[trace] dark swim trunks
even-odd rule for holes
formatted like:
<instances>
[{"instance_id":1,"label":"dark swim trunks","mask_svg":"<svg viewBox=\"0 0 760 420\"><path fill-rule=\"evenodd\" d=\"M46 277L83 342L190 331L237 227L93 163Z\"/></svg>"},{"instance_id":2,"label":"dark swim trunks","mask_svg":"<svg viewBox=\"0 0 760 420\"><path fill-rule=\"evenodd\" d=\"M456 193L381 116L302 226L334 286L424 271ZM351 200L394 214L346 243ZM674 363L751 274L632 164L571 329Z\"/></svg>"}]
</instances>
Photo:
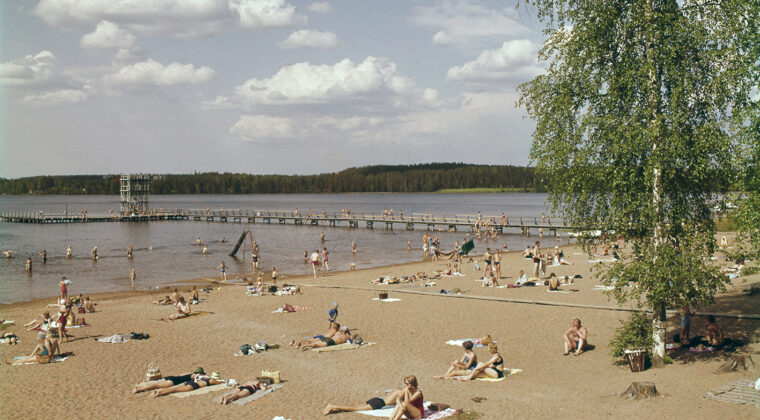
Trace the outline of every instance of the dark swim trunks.
<instances>
[{"instance_id":1,"label":"dark swim trunks","mask_svg":"<svg viewBox=\"0 0 760 420\"><path fill-rule=\"evenodd\" d=\"M327 344L327 346L332 346L336 344L332 338L324 337L319 339L321 340L321 341Z\"/></svg>"},{"instance_id":2,"label":"dark swim trunks","mask_svg":"<svg viewBox=\"0 0 760 420\"><path fill-rule=\"evenodd\" d=\"M188 375L176 376L168 376L163 379L168 380L169 380L175 385L186 382L191 381L191 374L186 374Z\"/></svg>"},{"instance_id":3,"label":"dark swim trunks","mask_svg":"<svg viewBox=\"0 0 760 420\"><path fill-rule=\"evenodd\" d=\"M381 398L373 398L365 402L373 409L371 410L377 410L382 409L385 405L385 401Z\"/></svg>"}]
</instances>

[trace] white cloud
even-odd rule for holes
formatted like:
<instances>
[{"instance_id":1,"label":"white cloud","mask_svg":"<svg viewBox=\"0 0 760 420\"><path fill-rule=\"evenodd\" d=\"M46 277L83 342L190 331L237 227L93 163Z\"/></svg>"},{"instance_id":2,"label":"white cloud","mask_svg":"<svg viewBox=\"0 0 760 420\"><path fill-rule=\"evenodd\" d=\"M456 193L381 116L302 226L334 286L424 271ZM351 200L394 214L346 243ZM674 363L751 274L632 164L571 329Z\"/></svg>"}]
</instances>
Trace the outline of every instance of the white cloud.
<instances>
[{"instance_id":1,"label":"white cloud","mask_svg":"<svg viewBox=\"0 0 760 420\"><path fill-rule=\"evenodd\" d=\"M64 104L73 104L80 103L87 99L88 95L84 90L74 89L63 89L59 90L30 95L25 96L22 101L25 105L36 106L48 106Z\"/></svg>"},{"instance_id":2,"label":"white cloud","mask_svg":"<svg viewBox=\"0 0 760 420\"><path fill-rule=\"evenodd\" d=\"M323 32L311 30L299 30L290 34L287 39L278 44L282 47L290 49L295 48L331 49L335 49L342 45L335 33L327 31Z\"/></svg>"},{"instance_id":3,"label":"white cloud","mask_svg":"<svg viewBox=\"0 0 760 420\"><path fill-rule=\"evenodd\" d=\"M105 84L111 87L133 87L137 88L149 86L165 86L185 84L197 84L209 81L214 76L214 70L205 66L196 69L192 64L182 64L174 62L164 65L151 59L122 67L119 71L106 75L104 79Z\"/></svg>"},{"instance_id":4,"label":"white cloud","mask_svg":"<svg viewBox=\"0 0 760 420\"><path fill-rule=\"evenodd\" d=\"M274 117L263 115L242 115L235 125L230 129L230 133L246 140L277 139L289 138L293 137L296 131L294 127L294 120L287 118Z\"/></svg>"},{"instance_id":5,"label":"white cloud","mask_svg":"<svg viewBox=\"0 0 760 420\"><path fill-rule=\"evenodd\" d=\"M315 13L324 14L334 12L331 4L327 2L316 2L308 5L307 10Z\"/></svg>"},{"instance_id":6,"label":"white cloud","mask_svg":"<svg viewBox=\"0 0 760 420\"><path fill-rule=\"evenodd\" d=\"M108 21L101 21L93 32L83 35L80 40L80 45L84 48L130 48L134 45L135 39L134 35L122 29L117 25Z\"/></svg>"},{"instance_id":7,"label":"white cloud","mask_svg":"<svg viewBox=\"0 0 760 420\"><path fill-rule=\"evenodd\" d=\"M434 45L438 45L445 46L453 44L453 39L451 35L447 32L445 30L441 30L433 36L432 41Z\"/></svg>"},{"instance_id":8,"label":"white cloud","mask_svg":"<svg viewBox=\"0 0 760 420\"><path fill-rule=\"evenodd\" d=\"M527 28L519 22L517 14L513 8L492 9L480 4L467 0L450 1L450 0L436 2L433 6L420 6L415 8L412 22L422 26L441 29L434 37L433 41L436 45L467 44L471 38L480 37L514 37L528 32ZM436 37L438 42L449 42L447 43L436 43Z\"/></svg>"},{"instance_id":9,"label":"white cloud","mask_svg":"<svg viewBox=\"0 0 760 420\"><path fill-rule=\"evenodd\" d=\"M422 106L431 106L429 99L435 97L434 90L424 90L417 87L414 81L400 74L397 70L396 64L385 59L370 56L357 65L347 58L333 65L314 65L307 62L303 62L283 67L270 78L261 79L251 78L234 89L234 98L245 104L256 104L285 105L319 103L334 103L355 105L361 103L371 111L385 110L413 105Z\"/></svg>"},{"instance_id":10,"label":"white cloud","mask_svg":"<svg viewBox=\"0 0 760 420\"><path fill-rule=\"evenodd\" d=\"M205 36L217 33L238 30L252 31L266 28L287 26L305 22L306 18L295 13L295 7L282 0L197 0L193 1L181 0L41 0L35 8L34 13L52 26L83 31L89 30L101 21L110 21L133 32L153 34L161 33L180 38Z\"/></svg>"},{"instance_id":11,"label":"white cloud","mask_svg":"<svg viewBox=\"0 0 760 420\"><path fill-rule=\"evenodd\" d=\"M472 81L483 81L492 80L530 78L540 73L544 70L536 64L538 46L530 40L513 40L504 42L500 48L496 49L483 51L476 60L470 61L461 66L456 66L449 69L447 75L447 80Z\"/></svg>"},{"instance_id":12,"label":"white cloud","mask_svg":"<svg viewBox=\"0 0 760 420\"><path fill-rule=\"evenodd\" d=\"M30 55L11 61L0 63L0 85L13 86L22 86L44 84L52 75L57 59L50 51L44 50L34 55Z\"/></svg>"}]
</instances>

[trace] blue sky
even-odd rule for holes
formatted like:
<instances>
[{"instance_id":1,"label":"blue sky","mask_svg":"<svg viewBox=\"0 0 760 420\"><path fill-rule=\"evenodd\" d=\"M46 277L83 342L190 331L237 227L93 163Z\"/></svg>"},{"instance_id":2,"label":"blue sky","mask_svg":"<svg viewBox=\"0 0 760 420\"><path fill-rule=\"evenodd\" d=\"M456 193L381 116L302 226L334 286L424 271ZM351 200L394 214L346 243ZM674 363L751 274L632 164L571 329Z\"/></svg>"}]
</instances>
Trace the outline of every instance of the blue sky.
<instances>
[{"instance_id":1,"label":"blue sky","mask_svg":"<svg viewBox=\"0 0 760 420\"><path fill-rule=\"evenodd\" d=\"M450 161L497 164L527 164L532 124L516 106L516 87L540 73L543 65L535 60L542 42L541 27L531 12L516 1L425 1L159 0L38 0L0 3L0 177L15 177L48 174L90 174L132 172L181 173L200 171L301 174L335 171L352 166Z\"/></svg>"}]
</instances>

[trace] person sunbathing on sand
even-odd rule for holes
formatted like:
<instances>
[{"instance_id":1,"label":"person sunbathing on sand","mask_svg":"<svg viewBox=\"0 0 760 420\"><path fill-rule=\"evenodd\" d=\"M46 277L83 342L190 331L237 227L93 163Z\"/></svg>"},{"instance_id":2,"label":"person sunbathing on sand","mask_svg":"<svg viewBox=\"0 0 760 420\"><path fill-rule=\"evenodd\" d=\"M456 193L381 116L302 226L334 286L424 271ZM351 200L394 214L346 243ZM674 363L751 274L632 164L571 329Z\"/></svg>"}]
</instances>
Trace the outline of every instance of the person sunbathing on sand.
<instances>
[{"instance_id":1,"label":"person sunbathing on sand","mask_svg":"<svg viewBox=\"0 0 760 420\"><path fill-rule=\"evenodd\" d=\"M200 373L195 373L193 379L171 387L154 391L151 395L153 397L158 397L171 394L184 392L188 392L212 385L222 384L224 381L219 379L215 379Z\"/></svg>"},{"instance_id":2,"label":"person sunbathing on sand","mask_svg":"<svg viewBox=\"0 0 760 420\"><path fill-rule=\"evenodd\" d=\"M176 376L167 376L161 379L152 381L142 382L133 388L133 393L137 393L154 390L172 387L190 381L194 380L196 375L205 375L204 368L200 367L196 369L194 373L186 373Z\"/></svg>"},{"instance_id":3,"label":"person sunbathing on sand","mask_svg":"<svg viewBox=\"0 0 760 420\"><path fill-rule=\"evenodd\" d=\"M331 323L329 329L322 335L317 335L312 338L309 338L301 340L293 340L288 344L298 349L307 344L310 344L318 342L323 338L331 338L341 327L339 323L335 322L336 323Z\"/></svg>"},{"instance_id":4,"label":"person sunbathing on sand","mask_svg":"<svg viewBox=\"0 0 760 420\"><path fill-rule=\"evenodd\" d=\"M352 412L361 411L378 410L383 408L386 406L394 406L397 400L403 396L406 387L401 389L395 389L391 391L384 397L377 397L367 400L365 404L354 406L346 406L330 404L327 405L322 412L323 415L326 415L343 412Z\"/></svg>"},{"instance_id":5,"label":"person sunbathing on sand","mask_svg":"<svg viewBox=\"0 0 760 420\"><path fill-rule=\"evenodd\" d=\"M158 300L153 301L154 304L163 305L167 305L174 304L174 303L170 297L168 295L163 298Z\"/></svg>"},{"instance_id":6,"label":"person sunbathing on sand","mask_svg":"<svg viewBox=\"0 0 760 420\"><path fill-rule=\"evenodd\" d=\"M551 273L550 275L549 284L549 291L554 291L559 290L560 282L555 273Z\"/></svg>"},{"instance_id":7,"label":"person sunbathing on sand","mask_svg":"<svg viewBox=\"0 0 760 420\"><path fill-rule=\"evenodd\" d=\"M184 318L190 316L191 312L190 305L184 299L184 297L180 296L179 301L176 305L178 313L170 315L168 319L173 320Z\"/></svg>"},{"instance_id":8,"label":"person sunbathing on sand","mask_svg":"<svg viewBox=\"0 0 760 420\"><path fill-rule=\"evenodd\" d=\"M322 348L326 347L345 343L351 338L351 334L348 326L343 326L331 336L333 337L326 337L322 338L318 341L303 345L301 348L304 351L315 348Z\"/></svg>"},{"instance_id":9,"label":"person sunbathing on sand","mask_svg":"<svg viewBox=\"0 0 760 420\"><path fill-rule=\"evenodd\" d=\"M49 324L52 320L48 311L44 311L40 316L40 319L35 319L24 325L27 329L27 332L38 328L42 331L48 331L50 326Z\"/></svg>"},{"instance_id":10,"label":"person sunbathing on sand","mask_svg":"<svg viewBox=\"0 0 760 420\"><path fill-rule=\"evenodd\" d=\"M580 355L588 346L588 332L587 328L581 326L581 320L575 317L572 322L571 326L564 334L564 355L568 355L571 350L575 350L574 355Z\"/></svg>"},{"instance_id":11,"label":"person sunbathing on sand","mask_svg":"<svg viewBox=\"0 0 760 420\"><path fill-rule=\"evenodd\" d=\"M263 383L258 379L247 382L237 387L237 389L232 392L225 395L220 398L218 402L222 405L226 405L230 402L253 395L255 393L260 390L263 391L267 389L267 384Z\"/></svg>"},{"instance_id":12,"label":"person sunbathing on sand","mask_svg":"<svg viewBox=\"0 0 760 420\"><path fill-rule=\"evenodd\" d=\"M492 342L488 344L488 348L492 356L486 363L478 363L478 365L466 375L457 377L458 380L467 381L477 378L500 378L504 377L503 366L504 361L498 350L497 344Z\"/></svg>"},{"instance_id":13,"label":"person sunbathing on sand","mask_svg":"<svg viewBox=\"0 0 760 420\"><path fill-rule=\"evenodd\" d=\"M20 364L36 362L39 363L48 363L53 354L53 351L57 351L57 343L53 345L52 340L47 340L45 333L41 332L37 335L38 343L30 355L18 360L8 361L7 364ZM51 347L55 347L55 349L51 351Z\"/></svg>"},{"instance_id":14,"label":"person sunbathing on sand","mask_svg":"<svg viewBox=\"0 0 760 420\"><path fill-rule=\"evenodd\" d=\"M432 377L435 379L440 379L468 375L477 365L477 356L472 349L473 345L472 341L467 340L462 345L465 351L465 352L461 359L456 360L452 362L447 372L443 375Z\"/></svg>"},{"instance_id":15,"label":"person sunbathing on sand","mask_svg":"<svg viewBox=\"0 0 760 420\"><path fill-rule=\"evenodd\" d=\"M391 420L400 420L404 415L408 419L420 419L424 414L424 398L422 392L417 388L418 386L417 378L412 375L405 377L404 381L405 387L402 394L396 398L395 407L390 417Z\"/></svg>"}]
</instances>

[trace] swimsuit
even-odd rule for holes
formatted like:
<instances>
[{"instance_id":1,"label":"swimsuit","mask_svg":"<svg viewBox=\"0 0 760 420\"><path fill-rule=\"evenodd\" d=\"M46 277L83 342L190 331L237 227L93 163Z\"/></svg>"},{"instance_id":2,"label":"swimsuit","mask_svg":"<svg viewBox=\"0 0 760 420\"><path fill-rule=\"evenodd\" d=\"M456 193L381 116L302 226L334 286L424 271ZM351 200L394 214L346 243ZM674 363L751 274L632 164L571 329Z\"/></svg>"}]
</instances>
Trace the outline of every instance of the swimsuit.
<instances>
[{"instance_id":1,"label":"swimsuit","mask_svg":"<svg viewBox=\"0 0 760 420\"><path fill-rule=\"evenodd\" d=\"M49 354L49 352L45 346L43 344L42 349L39 354L39 356L48 356Z\"/></svg>"},{"instance_id":2,"label":"swimsuit","mask_svg":"<svg viewBox=\"0 0 760 420\"><path fill-rule=\"evenodd\" d=\"M419 398L414 401L410 402L412 406L416 407L420 412L422 416L423 414L424 416L424 408L423 404L424 400L422 393L420 391L420 395Z\"/></svg>"},{"instance_id":3,"label":"swimsuit","mask_svg":"<svg viewBox=\"0 0 760 420\"><path fill-rule=\"evenodd\" d=\"M335 343L333 339L328 337L327 337L320 338L321 341L327 344L327 346L331 346L335 345Z\"/></svg>"},{"instance_id":4,"label":"swimsuit","mask_svg":"<svg viewBox=\"0 0 760 420\"><path fill-rule=\"evenodd\" d=\"M181 383L189 382L192 378L192 374L186 374L188 375L174 376L168 376L163 379L171 381L173 385L177 385Z\"/></svg>"},{"instance_id":5,"label":"swimsuit","mask_svg":"<svg viewBox=\"0 0 760 420\"><path fill-rule=\"evenodd\" d=\"M503 370L499 369L496 369L496 365L497 366L503 365L504 362L502 358L500 356L500 360L498 362L494 362L492 366L492 370L493 369L497 372L498 378L500 378L504 377L504 373Z\"/></svg>"},{"instance_id":6,"label":"swimsuit","mask_svg":"<svg viewBox=\"0 0 760 420\"><path fill-rule=\"evenodd\" d=\"M464 361L465 367L470 362L470 358L469 357L465 357ZM474 370L476 366L476 363L473 363L469 368L465 368L469 370Z\"/></svg>"},{"instance_id":7,"label":"swimsuit","mask_svg":"<svg viewBox=\"0 0 760 420\"><path fill-rule=\"evenodd\" d=\"M258 389L258 387L251 385L242 385L244 386L239 386L238 389L242 391L242 390L246 389L251 393L249 394L254 394Z\"/></svg>"},{"instance_id":8,"label":"swimsuit","mask_svg":"<svg viewBox=\"0 0 760 420\"><path fill-rule=\"evenodd\" d=\"M384 408L385 404L385 401L381 398L377 397L371 399L365 402L373 409L371 410L378 410Z\"/></svg>"}]
</instances>

